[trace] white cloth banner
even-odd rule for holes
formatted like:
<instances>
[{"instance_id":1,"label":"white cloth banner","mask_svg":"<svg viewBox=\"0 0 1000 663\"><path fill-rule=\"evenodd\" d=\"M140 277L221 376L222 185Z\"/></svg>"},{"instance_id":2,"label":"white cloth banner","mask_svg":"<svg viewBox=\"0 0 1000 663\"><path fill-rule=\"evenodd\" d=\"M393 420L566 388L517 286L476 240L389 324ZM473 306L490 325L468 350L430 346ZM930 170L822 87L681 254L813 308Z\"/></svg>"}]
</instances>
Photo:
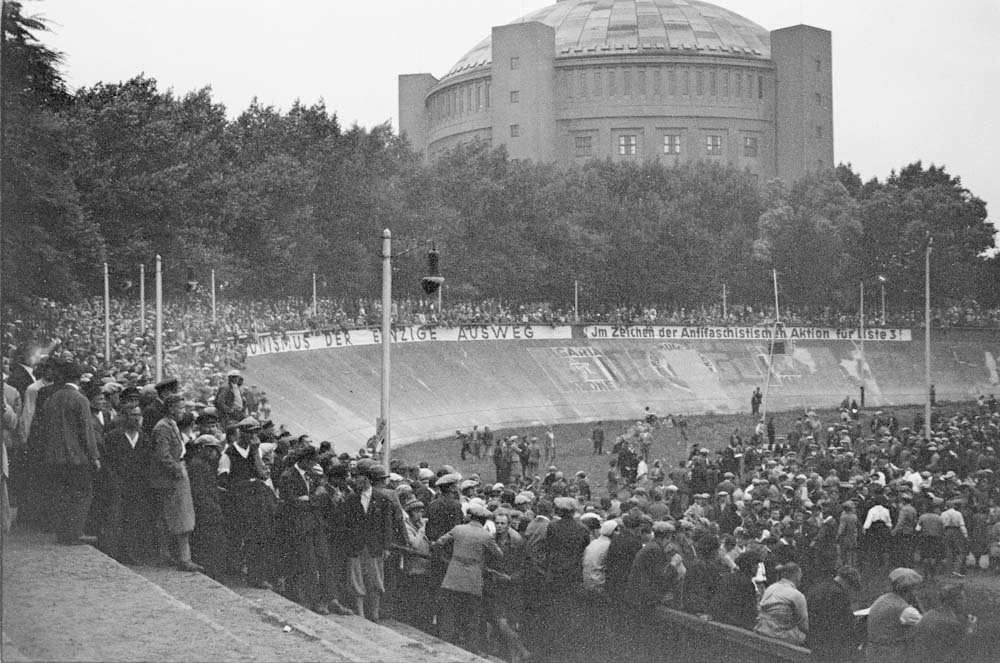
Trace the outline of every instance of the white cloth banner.
<instances>
[{"instance_id":1,"label":"white cloth banner","mask_svg":"<svg viewBox=\"0 0 1000 663\"><path fill-rule=\"evenodd\" d=\"M422 326L409 326L397 327L392 330L391 340L393 344L440 341L559 340L572 338L572 328L568 326L555 326L520 324L476 325L450 327ZM355 329L351 330L320 332L296 332L283 335L267 335L248 342L246 347L248 358L268 354L381 344L382 340L381 329Z\"/></svg>"},{"instance_id":2,"label":"white cloth banner","mask_svg":"<svg viewBox=\"0 0 1000 663\"><path fill-rule=\"evenodd\" d=\"M796 327L780 326L774 334L774 327L740 326L716 326L598 325L584 327L584 336L589 339L655 339L694 340L732 340L736 341L759 340L828 340L839 341L897 341L908 342L912 340L911 329L892 329L875 327L862 330L858 328Z\"/></svg>"}]
</instances>

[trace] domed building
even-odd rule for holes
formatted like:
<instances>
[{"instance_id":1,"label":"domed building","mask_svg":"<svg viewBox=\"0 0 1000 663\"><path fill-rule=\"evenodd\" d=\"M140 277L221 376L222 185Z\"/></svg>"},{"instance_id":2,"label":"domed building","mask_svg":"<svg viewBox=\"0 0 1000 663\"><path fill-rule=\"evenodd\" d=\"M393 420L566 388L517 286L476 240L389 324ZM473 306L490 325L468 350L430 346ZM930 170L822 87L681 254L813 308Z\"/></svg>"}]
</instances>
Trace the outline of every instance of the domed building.
<instances>
[{"instance_id":1,"label":"domed building","mask_svg":"<svg viewBox=\"0 0 1000 663\"><path fill-rule=\"evenodd\" d=\"M466 140L480 139L506 146L511 158L578 163L591 159L658 159L667 163L704 160L731 164L766 179L777 176L792 182L810 171L833 167L831 32L803 25L771 31L721 7L697 0L563 0L496 28L440 79L426 73L399 76L399 128L415 149L431 157Z\"/></svg>"}]
</instances>

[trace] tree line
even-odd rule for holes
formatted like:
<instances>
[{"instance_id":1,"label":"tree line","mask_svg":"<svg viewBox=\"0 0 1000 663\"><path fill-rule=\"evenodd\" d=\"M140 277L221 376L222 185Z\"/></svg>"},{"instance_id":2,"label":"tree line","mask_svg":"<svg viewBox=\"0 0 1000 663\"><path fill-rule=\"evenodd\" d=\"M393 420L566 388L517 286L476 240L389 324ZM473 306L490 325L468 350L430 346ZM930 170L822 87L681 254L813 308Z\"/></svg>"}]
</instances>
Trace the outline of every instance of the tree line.
<instances>
[{"instance_id":1,"label":"tree line","mask_svg":"<svg viewBox=\"0 0 1000 663\"><path fill-rule=\"evenodd\" d=\"M205 283L212 268L225 295L260 297L310 293L312 275L317 273L322 295L371 298L379 293L381 229L392 229L398 254L414 249L396 261L397 294L418 297L424 243L434 239L440 251L447 298L464 300L545 301L568 306L577 280L591 309L643 303L692 307L719 300L725 284L731 302L767 306L772 301L771 270L778 270L783 303L801 306L856 308L859 282L876 289L882 275L891 307L919 307L922 300L924 247L931 235L935 303L1000 305L998 260L981 255L995 244L985 204L942 167L913 162L885 178L864 182L848 163L794 182L762 182L730 166L696 162L669 168L657 162L595 161L576 167L511 160L503 149L480 143L461 145L428 164L388 125L344 128L323 102L281 110L255 102L232 120L209 88L178 94L144 75L69 91L60 73L61 57L43 44L44 22L24 15L19 2L5 2L3 18L2 288L6 297L38 295L62 299L100 293L103 261L109 262L114 292L137 297L137 267L163 255L168 292L181 292L190 276Z\"/></svg>"}]
</instances>

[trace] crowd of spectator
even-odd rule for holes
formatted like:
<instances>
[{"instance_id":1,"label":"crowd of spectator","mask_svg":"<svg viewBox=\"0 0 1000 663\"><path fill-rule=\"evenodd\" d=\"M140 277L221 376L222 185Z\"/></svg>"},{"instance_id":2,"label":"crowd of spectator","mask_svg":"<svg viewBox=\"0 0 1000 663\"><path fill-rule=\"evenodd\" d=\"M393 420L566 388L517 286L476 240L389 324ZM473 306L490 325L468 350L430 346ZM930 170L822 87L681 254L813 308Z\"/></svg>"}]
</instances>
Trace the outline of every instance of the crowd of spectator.
<instances>
[{"instance_id":1,"label":"crowd of spectator","mask_svg":"<svg viewBox=\"0 0 1000 663\"><path fill-rule=\"evenodd\" d=\"M67 350L38 361L13 364L4 390L4 449L12 452L9 473L18 522L53 532L63 544L91 543L124 563L159 563L282 592L320 613L356 613L377 621L386 612L474 651L496 650L513 659L570 660L580 648L620 643L629 658L642 659L662 642L654 623L659 605L665 605L813 649L824 660L849 660L864 641L871 660L921 660L921 647L957 647L972 624L961 611L961 588L937 584L922 592L926 580L960 581L969 572L996 573L1000 564L1000 410L995 399L981 399L973 412L935 412L930 438L922 434L923 420L905 426L889 412L865 416L848 408L834 421L823 421L811 410L780 437L761 426L745 439L738 431L708 448L697 444L675 468L650 459L651 423L640 421L611 436L600 422L593 429L594 451L610 460L606 494L597 495L584 472L561 471L555 446L529 439L527 456L505 451L524 448L513 435L497 437L487 429L463 442L463 452L495 459L497 477L462 476L455 467L393 462L388 473L368 449L337 454L329 443L292 435L268 419L261 400L232 368L211 397L193 401L175 376L145 387L84 366ZM859 588L859 573L890 578L892 591L871 605L866 631L857 632L850 608ZM552 464L536 475L539 461Z\"/></svg>"}]
</instances>

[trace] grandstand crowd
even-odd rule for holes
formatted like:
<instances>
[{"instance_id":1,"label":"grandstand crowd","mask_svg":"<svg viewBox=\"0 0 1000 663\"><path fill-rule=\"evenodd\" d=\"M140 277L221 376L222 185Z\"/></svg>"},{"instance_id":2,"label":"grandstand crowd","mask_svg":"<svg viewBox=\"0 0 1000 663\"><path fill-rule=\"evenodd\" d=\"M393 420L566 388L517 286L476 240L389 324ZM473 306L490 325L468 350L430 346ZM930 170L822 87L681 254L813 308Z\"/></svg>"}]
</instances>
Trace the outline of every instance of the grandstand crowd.
<instances>
[{"instance_id":1,"label":"grandstand crowd","mask_svg":"<svg viewBox=\"0 0 1000 663\"><path fill-rule=\"evenodd\" d=\"M938 660L974 626L961 609L961 579L967 574L1000 571L1000 407L991 395L967 411L935 410L928 437L922 419L901 423L890 413L864 414L845 401L836 420L824 421L811 410L780 436L761 422L745 439L737 431L711 449L696 445L676 468L649 457L654 416L616 432L594 425L594 453L608 458L607 492L597 495L588 478L533 441L478 431L462 450L494 461L497 476L462 475L455 467L393 462L388 473L367 448L348 453L307 435L293 436L271 418L265 395L242 383L242 335L368 322L369 308L324 302L332 317L310 317L310 304L290 302L220 308L215 326L202 302L170 306L169 344L199 348L175 351L162 380L153 384L152 339L124 304L112 309L113 352L103 358L103 310L92 301L72 308L45 302L8 324L3 413L4 471L12 497L4 523L52 532L64 544L90 543L124 563L159 563L279 591L320 613L357 613L377 621L386 613L475 651L498 651L512 660L573 660L580 646L642 661L662 642L652 625L661 604L810 648L819 660L852 660L863 643L868 660ZM448 311L444 324L498 321L563 322L558 311L468 306ZM865 629L858 630L850 607L859 589L859 573L887 575L892 589L872 604ZM398 320L430 325L422 308L400 308ZM651 322L694 323L696 319L651 313Z\"/></svg>"}]
</instances>

